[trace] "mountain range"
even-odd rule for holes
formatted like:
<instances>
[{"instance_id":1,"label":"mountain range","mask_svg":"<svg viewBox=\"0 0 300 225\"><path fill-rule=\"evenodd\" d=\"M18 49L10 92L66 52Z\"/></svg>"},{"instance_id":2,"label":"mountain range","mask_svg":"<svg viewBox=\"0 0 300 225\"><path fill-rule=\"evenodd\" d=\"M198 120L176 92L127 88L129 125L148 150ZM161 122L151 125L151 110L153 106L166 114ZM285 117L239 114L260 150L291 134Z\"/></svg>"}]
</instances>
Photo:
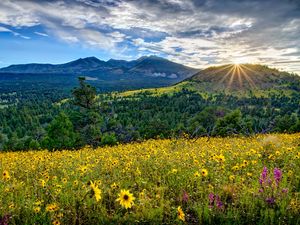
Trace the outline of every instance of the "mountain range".
<instances>
[{"instance_id":1,"label":"mountain range","mask_svg":"<svg viewBox=\"0 0 300 225\"><path fill-rule=\"evenodd\" d=\"M174 87L186 88L192 90L206 92L217 92L224 91L229 92L255 90L277 90L300 91L300 76L295 75L280 71L263 65L251 64L245 64L237 65L233 64L209 67L203 70L199 70L179 64L157 56L146 56L131 61L111 59L107 61L100 60L95 57L82 58L63 64L41 64L33 63L29 64L13 65L0 69L0 80L1 84L0 91L9 92L17 90L50 89L70 89L77 85L77 76L86 76L87 80L101 91L118 91L149 88L156 88L169 86Z\"/></svg>"},{"instance_id":2,"label":"mountain range","mask_svg":"<svg viewBox=\"0 0 300 225\"><path fill-rule=\"evenodd\" d=\"M99 79L103 78L112 79L146 77L159 78L166 78L176 82L184 79L196 73L198 70L179 64L157 56L145 56L136 60L128 61L111 59L107 61L102 61L95 57L82 58L63 64L41 64L33 63L29 64L13 65L0 69L0 73L44 74L64 74L83 75L94 76Z\"/></svg>"}]
</instances>

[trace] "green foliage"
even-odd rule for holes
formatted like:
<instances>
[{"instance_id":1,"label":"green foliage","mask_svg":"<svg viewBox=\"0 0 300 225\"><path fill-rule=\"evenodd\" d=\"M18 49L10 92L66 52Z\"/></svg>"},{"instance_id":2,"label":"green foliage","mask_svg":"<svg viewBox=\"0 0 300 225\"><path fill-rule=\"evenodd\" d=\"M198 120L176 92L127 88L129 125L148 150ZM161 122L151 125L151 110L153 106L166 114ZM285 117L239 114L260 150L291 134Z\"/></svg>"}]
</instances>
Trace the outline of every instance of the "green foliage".
<instances>
[{"instance_id":1,"label":"green foliage","mask_svg":"<svg viewBox=\"0 0 300 225\"><path fill-rule=\"evenodd\" d=\"M297 125L298 127L299 122L298 118L296 114L292 114L291 116L287 115L281 116L277 116L275 119L276 128L275 130L279 132L288 132L297 131L298 129Z\"/></svg>"},{"instance_id":2,"label":"green foliage","mask_svg":"<svg viewBox=\"0 0 300 225\"><path fill-rule=\"evenodd\" d=\"M85 77L80 77L78 78L80 86L72 91L73 99L73 103L78 106L88 109L90 109L94 107L96 96L96 88L86 83L85 82Z\"/></svg>"},{"instance_id":3,"label":"green foliage","mask_svg":"<svg viewBox=\"0 0 300 225\"><path fill-rule=\"evenodd\" d=\"M117 144L117 139L114 133L105 133L101 138L101 145L109 145L111 146Z\"/></svg>"},{"instance_id":4,"label":"green foliage","mask_svg":"<svg viewBox=\"0 0 300 225\"><path fill-rule=\"evenodd\" d=\"M214 129L214 134L216 135L225 136L235 134L249 134L252 132L251 125L252 127L251 121L246 121L242 119L242 115L241 111L237 110L234 111L228 114L223 118L217 120L216 125Z\"/></svg>"},{"instance_id":5,"label":"green foliage","mask_svg":"<svg viewBox=\"0 0 300 225\"><path fill-rule=\"evenodd\" d=\"M43 141L43 147L56 150L57 149L69 148L69 149L74 147L76 143L77 135L74 130L72 122L70 120L65 113L61 112L49 125L47 128L47 134L44 140Z\"/></svg>"},{"instance_id":6,"label":"green foliage","mask_svg":"<svg viewBox=\"0 0 300 225\"><path fill-rule=\"evenodd\" d=\"M76 140L70 148L78 148L85 145L99 146L103 145L102 136L107 133L109 135L113 134L117 142L124 143L145 139L178 137L184 134L194 138L201 136L213 136L217 135L224 136L239 134L249 135L255 133L284 132L300 132L299 109L300 92L293 92L287 95L286 92L278 90L257 94L257 90L252 91L249 95L223 92L198 92L197 87L189 88L190 82L184 82L177 85L161 89L154 89L147 91L137 91L121 93L111 93L94 95L95 89L87 84L85 80L81 78L79 87L74 89L76 94L71 102L57 90L53 91L27 92L23 94L5 95L5 99L9 101L14 98L20 98L19 103L0 110L0 132L4 138L0 142L0 149L7 150L19 150L48 148L46 136L51 122L62 112L69 118L73 127L73 131L76 135ZM87 102L85 96L92 97ZM233 113L237 109L240 113ZM61 148L66 147L62 144Z\"/></svg>"},{"instance_id":7,"label":"green foliage","mask_svg":"<svg viewBox=\"0 0 300 225\"><path fill-rule=\"evenodd\" d=\"M192 135L194 138L194 136L211 135L214 130L218 118L222 118L226 113L227 109L220 107L206 107L200 112L195 115L189 122L189 131Z\"/></svg>"}]
</instances>

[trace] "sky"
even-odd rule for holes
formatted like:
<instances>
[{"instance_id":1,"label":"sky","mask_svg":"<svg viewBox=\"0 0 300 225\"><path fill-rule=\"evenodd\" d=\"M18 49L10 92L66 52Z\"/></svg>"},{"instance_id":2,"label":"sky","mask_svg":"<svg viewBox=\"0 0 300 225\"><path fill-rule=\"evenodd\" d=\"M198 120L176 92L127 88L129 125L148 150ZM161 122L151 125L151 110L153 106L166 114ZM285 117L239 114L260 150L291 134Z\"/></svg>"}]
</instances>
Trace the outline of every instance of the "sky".
<instances>
[{"instance_id":1,"label":"sky","mask_svg":"<svg viewBox=\"0 0 300 225\"><path fill-rule=\"evenodd\" d=\"M23 63L63 63L83 57L95 56L103 60L107 60L111 58L130 60L146 55L157 55L188 66L198 68L231 63L261 63L284 70L300 74L300 0L58 0L0 0L0 67Z\"/></svg>"}]
</instances>

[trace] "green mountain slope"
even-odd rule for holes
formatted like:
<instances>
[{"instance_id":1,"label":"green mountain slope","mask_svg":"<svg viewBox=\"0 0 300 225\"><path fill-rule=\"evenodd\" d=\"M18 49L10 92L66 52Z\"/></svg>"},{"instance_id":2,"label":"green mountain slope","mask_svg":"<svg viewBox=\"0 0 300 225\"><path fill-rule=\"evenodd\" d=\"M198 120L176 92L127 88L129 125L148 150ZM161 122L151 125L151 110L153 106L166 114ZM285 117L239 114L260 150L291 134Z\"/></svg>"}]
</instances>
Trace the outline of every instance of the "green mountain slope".
<instances>
[{"instance_id":1,"label":"green mountain slope","mask_svg":"<svg viewBox=\"0 0 300 225\"><path fill-rule=\"evenodd\" d=\"M195 91L204 95L207 93L219 93L221 92L230 95L240 95L244 96L249 94L259 96L265 95L269 93L279 93L285 95L289 95L295 92L300 92L300 76L280 71L276 69L268 67L264 65L250 64L234 65L224 65L216 67L210 67L199 72L183 81L171 86L167 87L152 89L144 89L119 93L120 96L128 96L142 92L146 92L150 94L157 95L168 93L168 94L185 89L192 91Z\"/></svg>"},{"instance_id":2,"label":"green mountain slope","mask_svg":"<svg viewBox=\"0 0 300 225\"><path fill-rule=\"evenodd\" d=\"M300 91L300 76L290 74L286 72L282 72L276 69L270 68L264 65L248 64L234 65L225 65L217 67L210 67L206 69L199 72L190 78L187 79L188 81L195 82L199 84L204 84L207 90L216 91L225 90L236 91L259 90L268 90L272 89L283 90L291 90Z\"/></svg>"}]
</instances>

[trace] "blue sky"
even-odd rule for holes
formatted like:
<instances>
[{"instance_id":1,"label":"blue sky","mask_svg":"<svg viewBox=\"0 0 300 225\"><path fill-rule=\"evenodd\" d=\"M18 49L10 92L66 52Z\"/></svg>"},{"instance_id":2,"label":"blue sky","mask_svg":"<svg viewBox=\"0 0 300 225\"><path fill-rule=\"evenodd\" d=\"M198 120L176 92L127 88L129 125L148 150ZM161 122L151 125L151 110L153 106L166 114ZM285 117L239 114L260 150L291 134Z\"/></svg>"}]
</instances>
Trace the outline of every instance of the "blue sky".
<instances>
[{"instance_id":1,"label":"blue sky","mask_svg":"<svg viewBox=\"0 0 300 225\"><path fill-rule=\"evenodd\" d=\"M0 4L0 67L16 64L33 62L46 63L63 63L79 58L95 56L106 61L111 58L131 60L146 55L156 55L168 58L173 61L198 68L235 62L240 63L260 63L265 64L292 72L300 73L300 0L294 0L152 0L52 0L47 1L42 0L2 0Z\"/></svg>"}]
</instances>

